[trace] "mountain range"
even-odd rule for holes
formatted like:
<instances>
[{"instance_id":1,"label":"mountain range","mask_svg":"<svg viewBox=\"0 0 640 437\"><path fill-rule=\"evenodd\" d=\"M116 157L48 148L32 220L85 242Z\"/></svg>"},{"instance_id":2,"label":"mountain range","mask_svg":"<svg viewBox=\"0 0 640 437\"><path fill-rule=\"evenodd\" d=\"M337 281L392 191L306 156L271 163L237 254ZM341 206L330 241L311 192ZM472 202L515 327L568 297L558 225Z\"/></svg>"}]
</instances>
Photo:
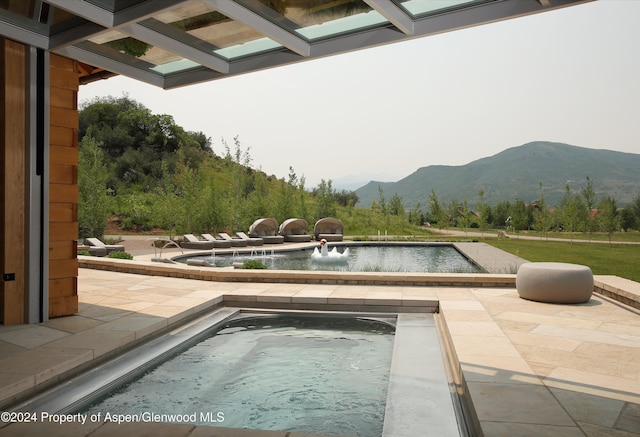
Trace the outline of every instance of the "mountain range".
<instances>
[{"instance_id":1,"label":"mountain range","mask_svg":"<svg viewBox=\"0 0 640 437\"><path fill-rule=\"evenodd\" d=\"M572 194L579 194L587 183L587 176L592 181L597 200L608 195L614 198L620 207L634 201L640 193L640 154L626 153L608 150L593 149L555 142L536 141L505 150L495 155L477 160L461 166L432 165L420 168L410 175L396 182L383 182L371 181L356 190L359 200L356 206L367 207L380 199L379 187L383 190L383 197L388 200L395 194L401 195L405 208L428 207L430 194L433 189L441 202L448 203L453 200L466 201L473 207L479 200L479 191L484 190L484 201L493 206L501 201L513 202L520 198L526 203L539 199L541 194L540 183L548 205L559 205L569 183Z\"/></svg>"}]
</instances>

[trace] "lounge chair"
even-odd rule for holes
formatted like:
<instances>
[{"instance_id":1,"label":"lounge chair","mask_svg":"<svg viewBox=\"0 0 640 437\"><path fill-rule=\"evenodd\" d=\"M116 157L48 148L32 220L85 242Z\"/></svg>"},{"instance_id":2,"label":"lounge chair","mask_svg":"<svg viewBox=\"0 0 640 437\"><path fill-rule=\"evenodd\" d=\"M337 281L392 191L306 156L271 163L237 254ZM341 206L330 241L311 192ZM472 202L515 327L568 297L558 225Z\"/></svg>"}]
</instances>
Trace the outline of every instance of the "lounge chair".
<instances>
[{"instance_id":1,"label":"lounge chair","mask_svg":"<svg viewBox=\"0 0 640 437\"><path fill-rule=\"evenodd\" d=\"M338 219L330 217L326 217L321 219L317 221L314 227L314 234L317 241L324 239L327 241L342 241L344 236L344 226L342 222Z\"/></svg>"},{"instance_id":2,"label":"lounge chair","mask_svg":"<svg viewBox=\"0 0 640 437\"><path fill-rule=\"evenodd\" d=\"M185 249L193 249L206 250L210 250L214 248L216 243L212 241L207 241L198 239L197 237L192 234L183 234L184 240L180 244L181 247Z\"/></svg>"},{"instance_id":3,"label":"lounge chair","mask_svg":"<svg viewBox=\"0 0 640 437\"><path fill-rule=\"evenodd\" d=\"M125 251L125 246L123 245L108 245L102 242L100 239L96 238L86 238L85 241L91 246L99 248L104 248L107 254L111 252L118 251Z\"/></svg>"},{"instance_id":4,"label":"lounge chair","mask_svg":"<svg viewBox=\"0 0 640 437\"><path fill-rule=\"evenodd\" d=\"M258 237L250 237L243 232L236 232L236 236L237 236L241 239L247 241L249 246L261 246L264 244L264 240L262 238Z\"/></svg>"},{"instance_id":5,"label":"lounge chair","mask_svg":"<svg viewBox=\"0 0 640 437\"><path fill-rule=\"evenodd\" d=\"M224 233L218 233L219 236L222 240L230 242L232 248L233 247L247 247L249 242L240 238L234 238L229 235L230 234Z\"/></svg>"},{"instance_id":6,"label":"lounge chair","mask_svg":"<svg viewBox=\"0 0 640 437\"><path fill-rule=\"evenodd\" d=\"M281 235L277 235L278 229L278 222L273 218L263 218L255 221L249 228L249 237L258 237L262 238L265 244L279 244L284 242L284 237Z\"/></svg>"},{"instance_id":7,"label":"lounge chair","mask_svg":"<svg viewBox=\"0 0 640 437\"><path fill-rule=\"evenodd\" d=\"M209 241L214 243L214 248L229 248L233 246L232 242L227 241L224 239L216 238L210 234L206 233L207 234L201 234L201 236L205 239L203 240Z\"/></svg>"},{"instance_id":8,"label":"lounge chair","mask_svg":"<svg viewBox=\"0 0 640 437\"><path fill-rule=\"evenodd\" d=\"M291 218L286 220L280 225L279 230L280 235L284 236L284 241L289 242L311 242L312 236L307 233L308 224L306 220L297 218Z\"/></svg>"}]
</instances>

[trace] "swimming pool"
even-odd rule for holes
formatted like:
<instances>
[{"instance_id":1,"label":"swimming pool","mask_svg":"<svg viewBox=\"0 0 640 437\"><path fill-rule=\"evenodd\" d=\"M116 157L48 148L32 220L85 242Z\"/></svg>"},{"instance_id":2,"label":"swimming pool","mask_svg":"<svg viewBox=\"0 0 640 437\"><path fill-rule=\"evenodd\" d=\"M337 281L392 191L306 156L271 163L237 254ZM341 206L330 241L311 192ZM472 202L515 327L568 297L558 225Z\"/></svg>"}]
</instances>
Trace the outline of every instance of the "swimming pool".
<instances>
[{"instance_id":1,"label":"swimming pool","mask_svg":"<svg viewBox=\"0 0 640 437\"><path fill-rule=\"evenodd\" d=\"M295 316L247 317L227 323L221 330L145 373L79 412L91 415L111 413L121 417L136 415L141 419L146 412L167 416L168 421L182 421L202 425L357 436L381 436L393 344L394 328L388 324L360 318Z\"/></svg>"},{"instance_id":2,"label":"swimming pool","mask_svg":"<svg viewBox=\"0 0 640 437\"><path fill-rule=\"evenodd\" d=\"M480 273L485 271L463 255L453 245L401 244L348 244L336 245L338 252L343 252L348 246L349 250L348 262L344 263L322 263L314 262L311 257L312 248L284 251L257 250L252 252L247 251L230 254L219 254L215 252L205 255L175 257L175 261L200 260L216 267L228 267L234 264L254 259L262 261L269 269L280 270L309 270L371 272L404 272L427 273Z\"/></svg>"},{"instance_id":3,"label":"swimming pool","mask_svg":"<svg viewBox=\"0 0 640 437\"><path fill-rule=\"evenodd\" d=\"M373 312L315 312L278 309L273 320L274 310L242 310L223 307L172 331L42 394L18 407L15 411L44 412L51 414L74 414L95 420L124 422L174 422L229 427L253 427L264 430L298 426L288 421L278 423L278 415L306 424L305 429L315 433L401 437L418 435L428 428L441 437L461 436L458 410L446 371L433 314L419 313L410 314ZM271 374L259 375L253 371L273 342L279 343L278 337L288 339L295 348L278 355ZM118 400L99 408L98 403L120 393L123 387L134 385L146 375L156 375L140 384L151 390L152 395ZM225 376L223 384L211 372L200 373L186 368L207 360L208 356L218 356L218 364ZM236 334L251 331L267 338L264 344L250 343L235 345ZM245 395L233 401L255 410L250 413L219 401L224 390ZM186 353L177 366L162 368L164 362L169 363L185 351L194 350L194 345L202 354ZM239 361L224 353L224 342L244 353ZM340 376L332 370L322 376L326 361L332 361L346 373ZM201 342L210 339L213 332L220 332L219 345L207 347ZM200 384L198 391L180 387L186 377ZM215 397L204 402L195 399L196 391L211 393ZM336 415L315 420L310 412L315 410ZM298 324L309 325L311 321L311 335L300 335ZM303 316L302 321L280 324L291 315ZM317 352L325 356L320 362L306 359ZM164 369L162 375L154 374L154 369ZM269 317L258 324L255 317ZM261 386L263 382L275 384L268 388ZM312 389L312 379L321 383ZM327 428L338 422L342 428ZM295 376L292 368L303 370ZM329 347L330 339L339 340ZM171 380L179 386L171 389ZM318 409L321 401L328 405ZM261 393L254 385L265 388Z\"/></svg>"}]
</instances>

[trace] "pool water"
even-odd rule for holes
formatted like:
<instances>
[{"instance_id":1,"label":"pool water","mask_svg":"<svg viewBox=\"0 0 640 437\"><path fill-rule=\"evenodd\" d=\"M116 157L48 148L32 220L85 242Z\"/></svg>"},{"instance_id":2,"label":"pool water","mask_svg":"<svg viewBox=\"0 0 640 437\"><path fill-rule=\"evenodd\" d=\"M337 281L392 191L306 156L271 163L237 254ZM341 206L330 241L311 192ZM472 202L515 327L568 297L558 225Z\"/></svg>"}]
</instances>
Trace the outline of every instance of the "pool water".
<instances>
[{"instance_id":1,"label":"pool water","mask_svg":"<svg viewBox=\"0 0 640 437\"><path fill-rule=\"evenodd\" d=\"M380 322L340 317L286 317L252 318L233 321L215 334L161 364L82 411L87 414L136 415L151 413L158 415L177 414L194 418L193 424L267 430L309 432L332 435L379 436L382 432L394 337L394 327Z\"/></svg>"},{"instance_id":2,"label":"pool water","mask_svg":"<svg viewBox=\"0 0 640 437\"><path fill-rule=\"evenodd\" d=\"M429 246L425 245L402 246L394 245L360 246L349 246L349 257L347 263L321 263L312 261L311 256L312 250L302 250L286 252L256 252L252 254L220 255L210 255L193 257L193 259L202 259L217 267L228 267L237 262L243 262L250 259L256 259L262 261L269 269L282 270L319 270L369 272L406 272L429 273L478 273L484 271L470 261L452 246L448 245ZM338 252L342 252L346 246L338 246Z\"/></svg>"}]
</instances>

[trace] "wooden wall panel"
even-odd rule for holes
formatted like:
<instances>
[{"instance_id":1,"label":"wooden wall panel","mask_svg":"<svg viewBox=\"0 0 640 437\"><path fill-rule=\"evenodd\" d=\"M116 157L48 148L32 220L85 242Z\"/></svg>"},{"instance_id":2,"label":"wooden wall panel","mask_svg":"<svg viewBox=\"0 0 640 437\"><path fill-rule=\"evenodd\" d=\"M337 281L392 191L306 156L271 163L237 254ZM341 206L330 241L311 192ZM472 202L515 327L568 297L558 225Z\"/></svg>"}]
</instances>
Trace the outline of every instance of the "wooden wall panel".
<instances>
[{"instance_id":1,"label":"wooden wall panel","mask_svg":"<svg viewBox=\"0 0 640 437\"><path fill-rule=\"evenodd\" d=\"M60 279L54 279L50 280L50 288L49 290L50 296L57 297L62 296L66 294L68 289L72 289L77 288L77 282L76 278L64 278Z\"/></svg>"},{"instance_id":2,"label":"wooden wall panel","mask_svg":"<svg viewBox=\"0 0 640 437\"><path fill-rule=\"evenodd\" d=\"M50 276L49 275L50 280L53 279L57 279L72 278L77 276L78 270L78 262L77 258L69 259L49 260ZM61 291L62 295L70 295L71 290L68 290L68 292Z\"/></svg>"},{"instance_id":3,"label":"wooden wall panel","mask_svg":"<svg viewBox=\"0 0 640 437\"><path fill-rule=\"evenodd\" d=\"M49 293L50 317L57 317L67 315L60 310L69 311L75 314L78 310L77 289L77 277L67 277L69 278L51 279L49 282Z\"/></svg>"},{"instance_id":4,"label":"wooden wall panel","mask_svg":"<svg viewBox=\"0 0 640 437\"><path fill-rule=\"evenodd\" d=\"M50 58L50 66L55 69L63 71L72 72L78 77L77 71L78 71L77 63L70 59L62 56L52 55ZM71 84L69 88L74 89L72 88L78 89L78 80Z\"/></svg>"},{"instance_id":5,"label":"wooden wall panel","mask_svg":"<svg viewBox=\"0 0 640 437\"><path fill-rule=\"evenodd\" d=\"M50 131L49 230L49 317L56 317L75 313L78 309L77 286L78 267L77 254L78 223L77 218L78 189L77 182L79 114L77 110L77 94L79 83L79 76L76 61L52 54L50 58Z\"/></svg>"},{"instance_id":6,"label":"wooden wall panel","mask_svg":"<svg viewBox=\"0 0 640 437\"><path fill-rule=\"evenodd\" d=\"M52 145L50 148L50 164L77 165L79 156L77 146L77 142L75 146L56 146ZM77 136L77 129L76 134Z\"/></svg>"},{"instance_id":7,"label":"wooden wall panel","mask_svg":"<svg viewBox=\"0 0 640 437\"><path fill-rule=\"evenodd\" d=\"M0 259L0 273L13 274L15 279L7 281L0 281L0 324L14 324L23 323L25 318L25 302L26 272L25 253L26 170L26 65L27 49L21 44L0 37L0 105L1 109L0 120L0 153L2 157L2 173L0 177L0 190L2 194L0 221L0 238L1 242Z\"/></svg>"},{"instance_id":8,"label":"wooden wall panel","mask_svg":"<svg viewBox=\"0 0 640 437\"><path fill-rule=\"evenodd\" d=\"M78 133L72 128L56 126L51 126L50 131L50 142L51 146L77 147L77 136L74 134Z\"/></svg>"},{"instance_id":9,"label":"wooden wall panel","mask_svg":"<svg viewBox=\"0 0 640 437\"><path fill-rule=\"evenodd\" d=\"M78 234L78 222L58 223L52 223L50 222L49 226L50 238L48 238L52 241L76 241Z\"/></svg>"},{"instance_id":10,"label":"wooden wall panel","mask_svg":"<svg viewBox=\"0 0 640 437\"><path fill-rule=\"evenodd\" d=\"M78 186L69 184L50 184L50 203L67 203L69 202L77 204L78 200Z\"/></svg>"},{"instance_id":11,"label":"wooden wall panel","mask_svg":"<svg viewBox=\"0 0 640 437\"><path fill-rule=\"evenodd\" d=\"M50 65L52 71L55 70L56 72L55 76L51 74L50 81L50 87L73 91L77 92L79 85L79 75L76 62L70 59L65 59L62 57L52 54ZM77 98L73 103L72 108L77 108ZM56 56L56 60L52 58Z\"/></svg>"},{"instance_id":12,"label":"wooden wall panel","mask_svg":"<svg viewBox=\"0 0 640 437\"><path fill-rule=\"evenodd\" d=\"M70 185L77 184L77 166L65 165L50 165L50 183L61 184L65 184Z\"/></svg>"},{"instance_id":13,"label":"wooden wall panel","mask_svg":"<svg viewBox=\"0 0 640 437\"><path fill-rule=\"evenodd\" d=\"M49 244L49 260L59 260L72 259L77 257L77 245L75 242L65 241L51 241Z\"/></svg>"},{"instance_id":14,"label":"wooden wall panel","mask_svg":"<svg viewBox=\"0 0 640 437\"><path fill-rule=\"evenodd\" d=\"M50 223L59 222L77 222L77 205L72 203L51 203L49 211L49 219Z\"/></svg>"},{"instance_id":15,"label":"wooden wall panel","mask_svg":"<svg viewBox=\"0 0 640 437\"><path fill-rule=\"evenodd\" d=\"M74 93L72 90L68 90L59 88L50 88L50 102L51 106L75 110L76 108L76 104L73 99L74 97Z\"/></svg>"},{"instance_id":16,"label":"wooden wall panel","mask_svg":"<svg viewBox=\"0 0 640 437\"><path fill-rule=\"evenodd\" d=\"M52 318L64 316L77 313L78 309L77 286L76 287L75 295L71 296L54 297L50 296L49 301L49 317ZM77 278L72 278L76 281L77 281ZM71 288L67 288L68 291Z\"/></svg>"},{"instance_id":17,"label":"wooden wall panel","mask_svg":"<svg viewBox=\"0 0 640 437\"><path fill-rule=\"evenodd\" d=\"M77 110L73 109L51 107L50 114L50 118L51 124L60 127L75 128L77 129L79 125L79 115ZM74 96L78 94L73 93Z\"/></svg>"}]
</instances>

